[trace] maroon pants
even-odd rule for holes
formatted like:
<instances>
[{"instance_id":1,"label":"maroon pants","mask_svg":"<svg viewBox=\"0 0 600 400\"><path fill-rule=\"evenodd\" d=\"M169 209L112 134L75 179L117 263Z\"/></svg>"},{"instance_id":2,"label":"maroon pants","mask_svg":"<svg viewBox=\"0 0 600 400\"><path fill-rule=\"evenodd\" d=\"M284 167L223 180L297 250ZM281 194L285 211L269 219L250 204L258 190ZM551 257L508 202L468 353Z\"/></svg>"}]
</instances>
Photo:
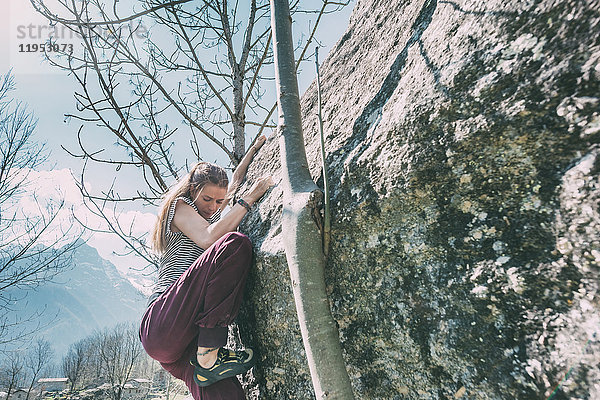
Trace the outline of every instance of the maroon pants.
<instances>
[{"instance_id":1,"label":"maroon pants","mask_svg":"<svg viewBox=\"0 0 600 400\"><path fill-rule=\"evenodd\" d=\"M237 378L227 378L207 387L200 388L193 380L194 367L189 363L190 358L194 357L198 347L220 347L226 345L227 340L228 326L238 314L248 271L251 263L252 247L249 239L241 233L232 232L223 236L203 253L147 310L143 317L140 328L140 336L145 350L151 357L160 362L165 370L185 382L195 400L228 400L245 399L245 395Z\"/></svg>"}]
</instances>

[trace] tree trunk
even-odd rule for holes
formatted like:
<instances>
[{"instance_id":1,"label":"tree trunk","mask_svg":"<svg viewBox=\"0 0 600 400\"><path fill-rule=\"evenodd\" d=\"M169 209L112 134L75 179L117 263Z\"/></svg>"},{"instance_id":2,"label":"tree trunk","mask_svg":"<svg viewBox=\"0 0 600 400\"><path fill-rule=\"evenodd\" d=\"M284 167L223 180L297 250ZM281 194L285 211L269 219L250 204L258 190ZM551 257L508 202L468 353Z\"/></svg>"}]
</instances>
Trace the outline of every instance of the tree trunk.
<instances>
[{"instance_id":1,"label":"tree trunk","mask_svg":"<svg viewBox=\"0 0 600 400\"><path fill-rule=\"evenodd\" d=\"M283 183L283 208L282 225L285 251L290 272L297 313L316 397L318 399L354 399L352 389L342 356L337 327L331 315L325 288L324 275L325 260L322 251L322 239L314 219L316 209L315 200L323 195L311 178L305 152L291 29L291 21L288 0L270 0L275 64L275 72L279 112L280 146Z\"/></svg>"},{"instance_id":2,"label":"tree trunk","mask_svg":"<svg viewBox=\"0 0 600 400\"><path fill-rule=\"evenodd\" d=\"M243 94L244 76L244 72L236 65L232 66L233 74L233 97L234 105L233 110L234 114L232 118L233 132L233 152L235 160L234 167L238 165L245 153L245 122Z\"/></svg>"}]
</instances>

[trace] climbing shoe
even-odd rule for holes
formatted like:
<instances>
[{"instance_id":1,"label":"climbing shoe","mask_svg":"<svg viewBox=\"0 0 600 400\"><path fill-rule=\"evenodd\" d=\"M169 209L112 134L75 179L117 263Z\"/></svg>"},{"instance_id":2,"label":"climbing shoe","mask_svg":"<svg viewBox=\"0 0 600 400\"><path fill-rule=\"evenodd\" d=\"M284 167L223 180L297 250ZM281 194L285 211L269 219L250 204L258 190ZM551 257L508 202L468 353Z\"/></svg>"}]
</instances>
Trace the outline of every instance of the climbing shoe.
<instances>
[{"instance_id":1,"label":"climbing shoe","mask_svg":"<svg viewBox=\"0 0 600 400\"><path fill-rule=\"evenodd\" d=\"M206 387L220 380L242 374L246 372L254 366L255 360L252 349L248 349L241 351L234 351L223 348L219 348L215 364L209 368L204 368L199 365L195 356L190 360L190 364L195 367L194 374L194 381L201 387Z\"/></svg>"}]
</instances>

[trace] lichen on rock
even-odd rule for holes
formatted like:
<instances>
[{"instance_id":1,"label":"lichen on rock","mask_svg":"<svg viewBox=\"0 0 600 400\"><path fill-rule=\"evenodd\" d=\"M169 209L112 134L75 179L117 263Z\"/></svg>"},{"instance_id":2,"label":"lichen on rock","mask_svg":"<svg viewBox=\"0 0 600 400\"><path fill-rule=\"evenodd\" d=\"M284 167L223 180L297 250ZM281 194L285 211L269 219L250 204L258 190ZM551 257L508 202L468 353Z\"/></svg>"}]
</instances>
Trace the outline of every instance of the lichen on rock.
<instances>
[{"instance_id":1,"label":"lichen on rock","mask_svg":"<svg viewBox=\"0 0 600 400\"><path fill-rule=\"evenodd\" d=\"M600 182L599 178L600 98L600 12L596 1L447 1L387 2L379 0L358 0L347 31L321 67L328 168L332 193L332 243L326 274L332 312L338 324L344 356L357 399L525 399L600 398L600 298L598 292L600 260ZM241 226L255 244L256 267L251 271L247 299L239 322L243 339L259 350L255 389L263 399L314 399L302 345L281 238L281 190L276 186ZM302 98L305 138L311 173L322 184L316 108L316 88L313 84ZM268 171L278 177L277 138L269 141L249 169L249 180Z\"/></svg>"}]
</instances>

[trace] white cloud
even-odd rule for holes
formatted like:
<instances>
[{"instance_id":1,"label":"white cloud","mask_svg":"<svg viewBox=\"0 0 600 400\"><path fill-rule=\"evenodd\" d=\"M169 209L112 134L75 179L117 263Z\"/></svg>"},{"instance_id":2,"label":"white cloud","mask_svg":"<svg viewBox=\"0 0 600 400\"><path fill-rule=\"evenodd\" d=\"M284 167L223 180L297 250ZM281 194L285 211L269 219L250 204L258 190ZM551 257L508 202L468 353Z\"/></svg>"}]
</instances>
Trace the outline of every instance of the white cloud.
<instances>
[{"instance_id":1,"label":"white cloud","mask_svg":"<svg viewBox=\"0 0 600 400\"><path fill-rule=\"evenodd\" d=\"M30 171L30 177L36 189L35 190L40 195L44 197L54 197L58 194L63 198L67 204L78 205L82 205L82 197L80 191L73 178L71 170L67 169L59 169L61 170L41 171Z\"/></svg>"},{"instance_id":2,"label":"white cloud","mask_svg":"<svg viewBox=\"0 0 600 400\"><path fill-rule=\"evenodd\" d=\"M69 168L44 171L24 170L28 175L28 184L22 186L23 192L11 200L11 209L16 211L20 218L38 218L43 215L47 219L55 212L49 211L53 206L55 211L59 203L64 201L64 205L58 213L52 227L42 239L40 243L46 245L62 246L72 241L82 232L82 228L76 220L80 221L90 228L101 230L106 230L106 222L100 217L89 210L84 203L82 195ZM145 262L137 257L130 256L122 257L117 254L125 254L125 246L121 239L114 235L103 233L86 233L87 243L98 251L101 256L116 265L122 273L127 274L130 267L139 268L145 266ZM155 213L129 210L121 212L116 215L119 225L127 230L131 229L132 234L139 235L150 232L156 218ZM90 185L86 182L86 188L90 190Z\"/></svg>"}]
</instances>

